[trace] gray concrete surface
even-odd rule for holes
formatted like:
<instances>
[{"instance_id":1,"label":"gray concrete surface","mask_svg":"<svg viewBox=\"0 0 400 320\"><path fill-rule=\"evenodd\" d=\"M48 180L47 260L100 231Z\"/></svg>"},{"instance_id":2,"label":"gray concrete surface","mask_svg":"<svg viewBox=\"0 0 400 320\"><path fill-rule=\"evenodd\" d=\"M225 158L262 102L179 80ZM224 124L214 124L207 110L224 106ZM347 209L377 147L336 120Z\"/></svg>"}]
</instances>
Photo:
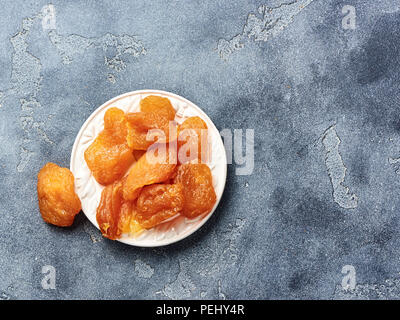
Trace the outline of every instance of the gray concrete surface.
<instances>
[{"instance_id":1,"label":"gray concrete surface","mask_svg":"<svg viewBox=\"0 0 400 320\"><path fill-rule=\"evenodd\" d=\"M400 228L399 224L400 156L399 72L400 68L400 5L398 1L273 0L257 1L53 1L56 23L52 27L41 9L50 3L43 1L3 1L0 16L0 178L0 299L187 299L307 299L400 298ZM235 163L229 166L227 185L219 208L203 228L190 237L174 245L156 249L141 249L103 239L81 212L71 229L62 229L47 225L40 219L36 195L36 175L41 166L49 160L68 167L72 144L79 129L89 114L104 102L117 95L137 89L161 89L179 94L198 104L220 129L254 129L255 165L252 175L237 176ZM57 288L44 290L41 285L44 265L55 266ZM342 29L342 7L352 5L356 10L356 29ZM356 287L348 290L342 288L342 267L352 265L356 273Z\"/></svg>"}]
</instances>

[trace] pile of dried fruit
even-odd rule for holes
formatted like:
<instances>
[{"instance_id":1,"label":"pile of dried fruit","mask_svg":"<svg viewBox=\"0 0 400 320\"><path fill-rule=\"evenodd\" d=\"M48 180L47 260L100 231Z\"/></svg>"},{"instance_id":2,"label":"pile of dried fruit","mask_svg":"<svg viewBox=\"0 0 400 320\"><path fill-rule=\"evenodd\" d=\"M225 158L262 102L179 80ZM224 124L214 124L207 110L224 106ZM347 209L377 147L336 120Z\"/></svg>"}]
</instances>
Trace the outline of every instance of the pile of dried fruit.
<instances>
[{"instance_id":1,"label":"pile of dried fruit","mask_svg":"<svg viewBox=\"0 0 400 320\"><path fill-rule=\"evenodd\" d=\"M210 213L216 202L216 195L213 187L211 169L204 163L210 153L206 123L200 117L191 117L179 125L174 121L175 111L168 99L158 96L149 96L140 101L140 112L126 114L118 108L111 108L106 111L104 118L104 129L84 153L85 160L96 181L105 186L102 192L96 218L103 236L113 240L120 238L123 233L136 234L145 229L149 229L179 214L189 218L193 218ZM38 187L39 207L44 221L61 226L71 225L75 216L81 209L79 199L74 192L74 180L71 171L48 163L38 174Z\"/></svg>"}]
</instances>

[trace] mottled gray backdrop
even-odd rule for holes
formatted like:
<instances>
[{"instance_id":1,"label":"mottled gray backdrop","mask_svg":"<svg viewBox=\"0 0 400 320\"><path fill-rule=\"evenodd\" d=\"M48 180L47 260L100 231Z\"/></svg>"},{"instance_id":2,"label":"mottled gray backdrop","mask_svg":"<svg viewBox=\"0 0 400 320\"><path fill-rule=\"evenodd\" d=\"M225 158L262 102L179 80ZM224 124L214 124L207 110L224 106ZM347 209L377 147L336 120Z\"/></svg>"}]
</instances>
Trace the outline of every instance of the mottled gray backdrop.
<instances>
[{"instance_id":1,"label":"mottled gray backdrop","mask_svg":"<svg viewBox=\"0 0 400 320\"><path fill-rule=\"evenodd\" d=\"M393 0L345 0L185 1L52 1L55 24L48 20L48 1L9 1L3 1L0 13L0 178L0 299L92 298L139 299L209 299L400 298L400 227L399 223L400 153L399 73L400 69L400 3ZM227 184L221 203L213 216L201 230L177 244L157 249L140 249L104 239L81 212L72 228L64 229L45 224L40 217L36 194L36 175L41 166L50 161L69 167L72 144L83 122L96 108L114 96L137 89L162 89L182 95L200 106L220 129L254 129L255 165L252 175L235 175L236 164L229 165ZM43 290L41 284L45 264L56 268L56 289ZM352 265L356 273L356 288L342 289L342 267ZM355 6L356 29L343 29L344 5Z\"/></svg>"}]
</instances>

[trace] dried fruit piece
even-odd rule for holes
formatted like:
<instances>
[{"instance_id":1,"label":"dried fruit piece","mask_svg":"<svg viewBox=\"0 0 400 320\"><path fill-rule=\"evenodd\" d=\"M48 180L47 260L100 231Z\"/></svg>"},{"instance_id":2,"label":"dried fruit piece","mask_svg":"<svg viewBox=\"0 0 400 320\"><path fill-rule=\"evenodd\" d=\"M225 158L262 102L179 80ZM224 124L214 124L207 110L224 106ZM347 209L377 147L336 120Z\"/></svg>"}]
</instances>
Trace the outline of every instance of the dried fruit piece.
<instances>
[{"instance_id":1,"label":"dried fruit piece","mask_svg":"<svg viewBox=\"0 0 400 320\"><path fill-rule=\"evenodd\" d=\"M137 212L136 219L143 228L149 229L174 216L180 212L183 208L184 203L183 186L180 184L154 184L143 188L137 200Z\"/></svg>"},{"instance_id":2,"label":"dried fruit piece","mask_svg":"<svg viewBox=\"0 0 400 320\"><path fill-rule=\"evenodd\" d=\"M185 120L178 128L178 157L179 163L186 163L197 159L197 163L203 163L207 162L209 153L208 128L206 124L200 117L196 116L197 117L191 117Z\"/></svg>"},{"instance_id":3,"label":"dried fruit piece","mask_svg":"<svg viewBox=\"0 0 400 320\"><path fill-rule=\"evenodd\" d=\"M174 120L176 112L168 98L160 97L162 96L149 95L140 101L140 108L142 112L146 112L148 113L152 112L156 113L165 117L170 121Z\"/></svg>"},{"instance_id":4,"label":"dried fruit piece","mask_svg":"<svg viewBox=\"0 0 400 320\"><path fill-rule=\"evenodd\" d=\"M137 211L135 202L123 200L122 203L118 223L118 239L123 233L136 236L145 229L140 225L136 219Z\"/></svg>"},{"instance_id":5,"label":"dried fruit piece","mask_svg":"<svg viewBox=\"0 0 400 320\"><path fill-rule=\"evenodd\" d=\"M109 185L103 189L99 206L98 205L96 217L97 221L103 236L113 240L120 238L123 233L136 234L142 229L135 219L136 213L136 206L134 202L126 201L123 199L122 192L122 187L126 177L123 180L114 182L113 184Z\"/></svg>"},{"instance_id":6,"label":"dried fruit piece","mask_svg":"<svg viewBox=\"0 0 400 320\"><path fill-rule=\"evenodd\" d=\"M88 166L97 182L103 185L107 185L121 178L135 160L131 149L126 142L127 128L124 112L117 108L111 108L106 111L104 118L104 129L87 149L84 154L84 157Z\"/></svg>"},{"instance_id":7,"label":"dried fruit piece","mask_svg":"<svg viewBox=\"0 0 400 320\"><path fill-rule=\"evenodd\" d=\"M74 177L72 173L69 169L60 167L53 163L48 163L38 172L37 193L38 193L39 207L43 220L49 223L59 226L68 226L72 225L74 218L81 210L81 204L80 200L76 194L74 188Z\"/></svg>"},{"instance_id":8,"label":"dried fruit piece","mask_svg":"<svg viewBox=\"0 0 400 320\"><path fill-rule=\"evenodd\" d=\"M141 100L140 105L141 112L131 113L127 114L128 132L127 141L129 146L133 149L138 150L145 150L156 141L161 142L168 142L170 139L170 134L174 135L170 130L170 126L176 126L173 122L175 115L175 111L168 98L164 98L159 96L155 96L151 95ZM157 130L155 133L154 139L147 140L147 134L149 130Z\"/></svg>"},{"instance_id":9,"label":"dried fruit piece","mask_svg":"<svg viewBox=\"0 0 400 320\"><path fill-rule=\"evenodd\" d=\"M185 201L182 214L190 219L210 212L216 203L216 195L213 187L211 170L206 164L183 164L178 167L175 179L174 180L175 183L180 183L183 185L183 189Z\"/></svg>"},{"instance_id":10,"label":"dried fruit piece","mask_svg":"<svg viewBox=\"0 0 400 320\"><path fill-rule=\"evenodd\" d=\"M147 150L148 147L156 142L168 142L169 138L170 121L165 117L156 113L137 112L135 113L130 113L126 116L128 127L128 131L127 140L129 147L135 150ZM151 130L149 138L146 137L150 129Z\"/></svg>"},{"instance_id":11,"label":"dried fruit piece","mask_svg":"<svg viewBox=\"0 0 400 320\"><path fill-rule=\"evenodd\" d=\"M99 205L97 209L96 219L103 236L113 240L119 238L122 233L121 228L119 224L123 200L121 191L122 183L118 181L111 184L104 188L101 195L101 199Z\"/></svg>"},{"instance_id":12,"label":"dried fruit piece","mask_svg":"<svg viewBox=\"0 0 400 320\"><path fill-rule=\"evenodd\" d=\"M135 236L139 235L139 234L145 230L139 223L136 219L136 211L132 211L131 215L127 217L127 219L122 221L121 223L122 229L122 233L123 233Z\"/></svg>"},{"instance_id":13,"label":"dried fruit piece","mask_svg":"<svg viewBox=\"0 0 400 320\"><path fill-rule=\"evenodd\" d=\"M165 158L161 161L161 150L159 154L153 150L148 151L133 165L129 172L123 187L123 195L126 200L135 200L139 194L140 188L147 185L164 182L168 180L176 167L176 159L174 160L169 154L169 148L165 148L163 153Z\"/></svg>"}]
</instances>

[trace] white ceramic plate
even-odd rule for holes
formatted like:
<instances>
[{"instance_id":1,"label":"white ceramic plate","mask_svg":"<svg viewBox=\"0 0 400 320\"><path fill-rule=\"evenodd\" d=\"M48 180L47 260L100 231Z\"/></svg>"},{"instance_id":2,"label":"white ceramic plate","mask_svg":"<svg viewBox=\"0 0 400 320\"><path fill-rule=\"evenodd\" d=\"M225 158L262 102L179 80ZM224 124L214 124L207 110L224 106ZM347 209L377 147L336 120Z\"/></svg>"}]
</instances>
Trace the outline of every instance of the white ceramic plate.
<instances>
[{"instance_id":1,"label":"white ceramic plate","mask_svg":"<svg viewBox=\"0 0 400 320\"><path fill-rule=\"evenodd\" d=\"M75 177L75 190L81 201L83 211L89 220L99 229L96 219L96 210L100 200L103 186L97 183L90 171L84 159L84 152L102 130L104 126L103 118L107 109L111 107L117 107L126 112L134 112L139 111L139 101L148 95L157 95L169 98L177 113L175 120L179 123L183 122L187 117L200 116L207 124L211 141L212 155L209 165L213 178L213 183L217 197L217 201L212 211L206 216L194 219L189 219L182 216L178 216L136 236L122 235L119 241L131 245L143 247L152 247L168 245L185 238L197 230L208 220L215 210L222 196L226 181L227 167L227 161L224 146L218 130L208 116L196 105L184 98L168 92L156 90L139 90L120 95L106 102L92 113L81 128L74 143L71 156L70 169Z\"/></svg>"}]
</instances>

